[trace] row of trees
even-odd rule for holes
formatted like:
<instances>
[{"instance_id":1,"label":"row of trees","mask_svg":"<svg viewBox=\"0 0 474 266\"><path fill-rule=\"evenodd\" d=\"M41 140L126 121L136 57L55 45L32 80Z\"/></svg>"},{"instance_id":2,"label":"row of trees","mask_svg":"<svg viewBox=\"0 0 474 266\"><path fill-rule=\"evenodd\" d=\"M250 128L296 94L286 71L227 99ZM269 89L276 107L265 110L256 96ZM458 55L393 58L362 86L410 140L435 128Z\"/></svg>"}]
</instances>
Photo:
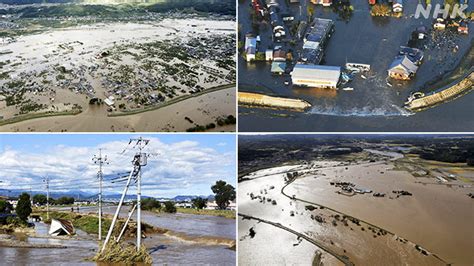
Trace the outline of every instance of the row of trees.
<instances>
[{"instance_id":1,"label":"row of trees","mask_svg":"<svg viewBox=\"0 0 474 266\"><path fill-rule=\"evenodd\" d=\"M215 195L215 200L217 205L219 209L224 210L228 207L231 201L235 200L236 196L235 188L231 185L226 183L225 181L220 180L215 183L211 188L211 189ZM146 198L142 200L141 205L142 209L147 210L160 209L166 212L171 213L177 212L176 211L175 203L170 201L165 202L162 204L154 198ZM208 202L206 198L197 197L192 200L193 207L197 209L202 209L206 207Z\"/></svg>"},{"instance_id":2,"label":"row of trees","mask_svg":"<svg viewBox=\"0 0 474 266\"><path fill-rule=\"evenodd\" d=\"M30 195L27 193L22 193L19 198L17 205L15 209L16 214L19 220L23 221L21 222L26 222L28 218L32 211L31 204ZM4 213L8 214L12 213L13 209L13 207L9 202L2 200L0 200L0 213Z\"/></svg>"},{"instance_id":3,"label":"row of trees","mask_svg":"<svg viewBox=\"0 0 474 266\"><path fill-rule=\"evenodd\" d=\"M49 203L53 205L63 205L74 204L75 200L73 197L61 197L57 199L50 198L49 201ZM47 199L46 195L42 194L37 194L33 196L33 203L39 205L44 205L47 203Z\"/></svg>"},{"instance_id":4,"label":"row of trees","mask_svg":"<svg viewBox=\"0 0 474 266\"><path fill-rule=\"evenodd\" d=\"M143 210L147 210L160 209L168 213L174 213L177 211L174 202L168 201L163 203L163 207L162 204L160 202L153 198L146 198L141 200L141 207Z\"/></svg>"}]
</instances>

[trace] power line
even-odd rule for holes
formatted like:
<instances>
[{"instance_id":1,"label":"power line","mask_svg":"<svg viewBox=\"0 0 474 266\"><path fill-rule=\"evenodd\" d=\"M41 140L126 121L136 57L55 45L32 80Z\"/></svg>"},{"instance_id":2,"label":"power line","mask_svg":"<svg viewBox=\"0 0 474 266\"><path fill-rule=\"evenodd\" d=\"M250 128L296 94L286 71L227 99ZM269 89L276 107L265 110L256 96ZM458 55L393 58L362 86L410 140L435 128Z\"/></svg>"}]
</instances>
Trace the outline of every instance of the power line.
<instances>
[{"instance_id":1,"label":"power line","mask_svg":"<svg viewBox=\"0 0 474 266\"><path fill-rule=\"evenodd\" d=\"M99 242L102 238L102 190L103 174L102 170L103 164L109 164L109 162L106 154L103 158L102 155L102 149L99 149L99 154L97 157L95 154L92 160L94 163L99 165L99 169L97 174L99 181L99 190L98 207L99 225L98 232L98 236Z\"/></svg>"},{"instance_id":2,"label":"power line","mask_svg":"<svg viewBox=\"0 0 474 266\"><path fill-rule=\"evenodd\" d=\"M47 193L47 220L49 220L49 182L50 180L48 176L46 176L43 180L44 183L45 181Z\"/></svg>"}]
</instances>

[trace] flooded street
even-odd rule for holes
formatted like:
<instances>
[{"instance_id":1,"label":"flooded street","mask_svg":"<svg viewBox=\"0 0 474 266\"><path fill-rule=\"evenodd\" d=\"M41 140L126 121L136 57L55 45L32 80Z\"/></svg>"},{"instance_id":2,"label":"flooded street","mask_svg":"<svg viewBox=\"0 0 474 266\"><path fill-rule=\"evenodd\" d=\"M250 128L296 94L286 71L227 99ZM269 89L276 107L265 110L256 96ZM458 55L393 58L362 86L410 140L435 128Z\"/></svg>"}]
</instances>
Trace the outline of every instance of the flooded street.
<instances>
[{"instance_id":1,"label":"flooded street","mask_svg":"<svg viewBox=\"0 0 474 266\"><path fill-rule=\"evenodd\" d=\"M470 115L474 110L472 93L429 110L414 114L404 109L403 105L409 95L415 91L430 92L437 87L429 85L456 68L464 60L466 65L472 65L473 52L472 47L474 34L472 30L467 36L449 32L430 31L431 40L421 46L425 54L425 58L414 79L406 82L387 80L387 69L397 54L400 46L407 45L413 30L420 26L432 29L432 19L413 19L417 1L406 1L402 18L375 18L370 16L367 0L353 0L354 12L348 21L342 20L330 8L316 7L314 17L332 19L335 24L335 31L328 43L323 64L331 66L343 66L348 62L371 64L371 70L363 75L357 74L352 81L343 86L353 87L355 91L348 91L311 88L300 88L284 84L291 79L290 75L276 76L270 73L271 64L267 62L256 62L248 63L239 55L239 90L302 99L312 104L310 109L302 113L297 113L281 110L274 110L238 107L241 121L239 129L243 131L381 131L464 131L474 129L474 121ZM271 36L270 25L261 25L259 32L261 39L259 46L264 52L267 47L282 45L296 56L302 43L299 39L295 47L288 45L287 41L273 42ZM242 28L242 33L252 32L252 25L249 15L250 6L247 2L239 6L239 24ZM289 5L279 0L282 14L288 13L295 16L295 20L306 19L306 6L302 7L303 12L298 12L298 5ZM473 8L473 2L468 4ZM459 49L454 52L455 46Z\"/></svg>"},{"instance_id":2,"label":"flooded street","mask_svg":"<svg viewBox=\"0 0 474 266\"><path fill-rule=\"evenodd\" d=\"M235 239L235 220L212 216L184 214L155 214L148 212L142 212L143 222L171 230L171 233L150 235L144 239L144 244L149 250L155 264L206 264L235 265L236 252L228 248L217 240L223 239L228 240ZM85 260L94 256L98 246L95 235L89 235L79 230L71 239L61 239L53 238L47 235L48 226L42 223L36 223L35 231L38 237L29 237L26 241L33 243L49 244L65 246L67 248L12 248L0 247L0 256L5 264L34 265L42 264L69 265L95 265L95 263ZM84 207L79 210L85 213L94 212L97 208L89 207ZM103 212L111 215L115 211L115 207L106 207ZM125 216L128 210L127 205L121 213L121 217ZM126 239L132 243L135 239ZM62 208L66 210L71 208Z\"/></svg>"}]
</instances>

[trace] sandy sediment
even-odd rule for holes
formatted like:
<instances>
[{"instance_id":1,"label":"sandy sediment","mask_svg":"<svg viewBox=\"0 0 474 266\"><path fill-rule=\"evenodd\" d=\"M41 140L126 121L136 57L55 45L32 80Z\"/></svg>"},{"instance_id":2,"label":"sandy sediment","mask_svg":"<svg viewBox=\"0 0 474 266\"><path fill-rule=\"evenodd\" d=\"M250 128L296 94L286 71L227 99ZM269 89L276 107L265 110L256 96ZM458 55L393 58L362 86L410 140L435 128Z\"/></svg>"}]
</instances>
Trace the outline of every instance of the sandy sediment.
<instances>
[{"instance_id":1,"label":"sandy sediment","mask_svg":"<svg viewBox=\"0 0 474 266\"><path fill-rule=\"evenodd\" d=\"M100 132L121 131L126 132L143 131L147 132L168 131L183 131L196 125L194 124L204 125L214 122L216 118L222 116L235 115L236 111L235 102L235 87L212 92L192 98L155 110L137 114L115 117L108 117L105 109L97 106L89 106L87 110L76 116L69 116L49 117L34 119L6 125L0 127L0 131L37 131L44 132L48 131L57 132L67 131L82 132ZM217 127L215 131L235 131L235 125L231 126ZM195 124L191 123L184 118L189 117Z\"/></svg>"},{"instance_id":2,"label":"sandy sediment","mask_svg":"<svg viewBox=\"0 0 474 266\"><path fill-rule=\"evenodd\" d=\"M359 161L351 164L344 162L319 161L308 165L294 165L261 170L248 175L246 181L239 183L239 213L264 219L306 235L317 241L320 246L339 256L347 256L351 263L376 265L380 263L398 265L402 264L419 265L442 265L448 263L471 265L473 261L469 251L473 249L474 241L463 236L468 235L473 220L472 207L472 199L466 196L468 188L437 185L430 186L417 183L414 177L406 171L393 171L393 160L386 159L372 163ZM282 248L283 256L276 256L273 250L245 237L253 226L257 236L261 226L253 224L239 223L239 247L249 247L238 254L240 260L250 261L255 257L251 254L268 252L274 255L269 257L274 259L293 255ZM386 198L374 197L372 193L349 196L337 194L340 189L329 184L335 180L355 183L357 187L370 189L374 192L386 193ZM272 228L265 235L269 242L280 242L275 240L280 233L280 228ZM286 171L291 172L298 171L301 175L294 181L285 186ZM408 190L414 195L396 197L392 190ZM303 259L309 260L310 255L306 255Z\"/></svg>"},{"instance_id":3,"label":"sandy sediment","mask_svg":"<svg viewBox=\"0 0 474 266\"><path fill-rule=\"evenodd\" d=\"M323 205L374 224L425 248L439 256L449 263L472 264L473 260L468 251L474 249L474 240L465 237L470 231L470 225L474 220L474 215L472 211L472 199L466 196L470 189L440 185L424 185L417 182L416 178L406 171L395 171L392 164L388 162L377 164L363 165L343 166L331 169L323 169L319 175L311 176L297 180L284 190L290 195L296 194L298 199ZM386 193L387 197L381 198L373 197L371 193L352 197L335 194L338 189L330 185L330 181L336 180L355 183L359 187L371 189L375 192ZM407 190L414 196L403 196L398 198L391 192L395 190Z\"/></svg>"}]
</instances>

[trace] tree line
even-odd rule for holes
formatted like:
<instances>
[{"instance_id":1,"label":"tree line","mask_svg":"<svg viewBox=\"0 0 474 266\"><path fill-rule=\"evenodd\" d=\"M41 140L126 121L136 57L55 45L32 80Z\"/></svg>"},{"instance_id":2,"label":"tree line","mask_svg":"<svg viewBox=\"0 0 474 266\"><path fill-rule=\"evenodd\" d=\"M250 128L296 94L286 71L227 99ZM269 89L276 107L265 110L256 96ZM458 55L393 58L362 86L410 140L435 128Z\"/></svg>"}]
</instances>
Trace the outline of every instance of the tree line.
<instances>
[{"instance_id":1,"label":"tree line","mask_svg":"<svg viewBox=\"0 0 474 266\"><path fill-rule=\"evenodd\" d=\"M231 201L235 200L236 196L235 188L231 185L226 183L225 181L219 180L211 188L211 189L215 195L215 200L219 210L223 210L227 209ZM175 213L177 210L174 202L170 201L167 201L162 204L157 200L153 198L146 198L141 201L141 206L143 210L148 210L159 209L165 212L170 213ZM208 198L197 197L191 200L193 208L198 209L202 209L206 208L208 203Z\"/></svg>"}]
</instances>

